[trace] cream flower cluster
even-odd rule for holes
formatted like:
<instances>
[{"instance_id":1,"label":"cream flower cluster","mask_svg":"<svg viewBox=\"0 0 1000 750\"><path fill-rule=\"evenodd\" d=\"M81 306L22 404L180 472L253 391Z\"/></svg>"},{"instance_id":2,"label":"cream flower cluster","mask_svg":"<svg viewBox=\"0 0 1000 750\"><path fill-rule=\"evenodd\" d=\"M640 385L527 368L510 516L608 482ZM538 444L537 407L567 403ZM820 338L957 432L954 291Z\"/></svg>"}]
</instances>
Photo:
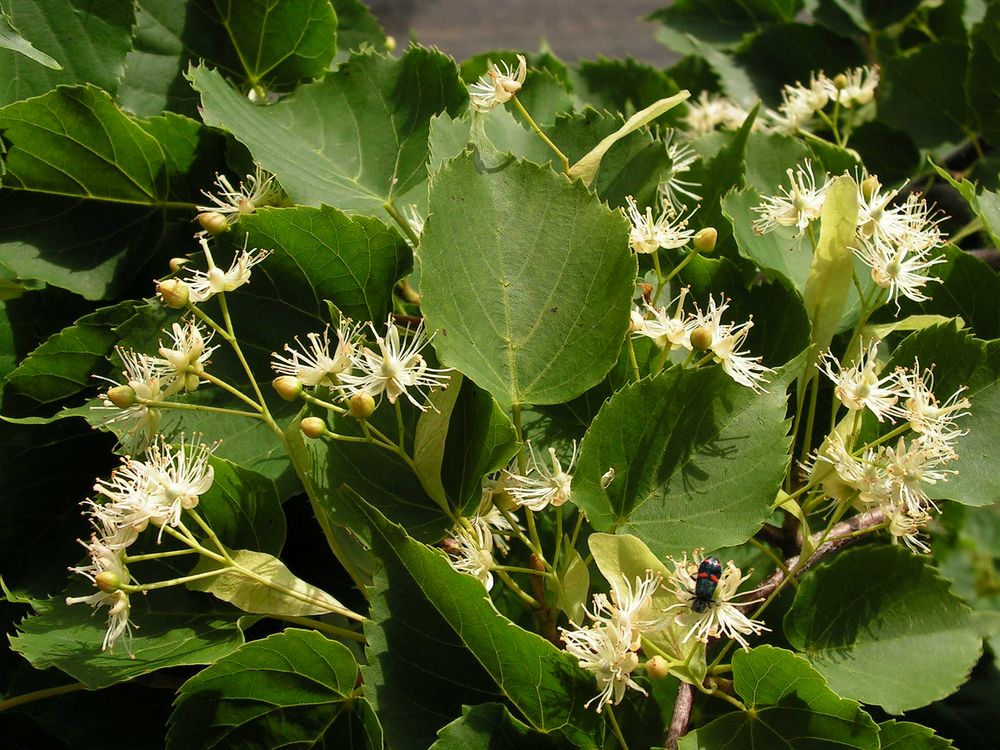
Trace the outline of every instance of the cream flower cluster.
<instances>
[{"instance_id":1,"label":"cream flower cluster","mask_svg":"<svg viewBox=\"0 0 1000 750\"><path fill-rule=\"evenodd\" d=\"M877 370L877 343L861 348L858 360L849 367L840 366L828 353L824 371L835 383L835 396L851 411L869 410L880 420L905 421L913 434L911 438L900 437L894 445L880 444L862 451L850 451L840 434L833 432L818 451L811 469L816 474L820 461L833 467L833 476L820 475L825 493L839 501L855 501L864 509L880 508L890 522L890 533L915 551L930 551L917 534L931 519L930 511L938 509L925 487L945 481L958 471L944 467L958 458L954 443L968 432L959 428L956 420L967 415L971 404L960 389L941 402L933 392L934 382L932 370L922 368L917 360L911 369L900 368L881 376Z\"/></svg>"},{"instance_id":2,"label":"cream flower cluster","mask_svg":"<svg viewBox=\"0 0 1000 750\"><path fill-rule=\"evenodd\" d=\"M217 173L215 182L216 192L201 191L210 204L195 206L198 211L204 213L217 213L225 218L227 225L235 224L243 216L253 213L261 206L276 205L281 196L281 189L276 185L274 176L261 169L259 165L255 165L254 174L246 174L246 181L240 181L238 187L234 188L226 176Z\"/></svg>"},{"instance_id":3,"label":"cream flower cluster","mask_svg":"<svg viewBox=\"0 0 1000 750\"><path fill-rule=\"evenodd\" d=\"M273 353L272 369L279 375L293 378L303 387L325 386L334 388L347 399L359 394L375 399L384 396L393 404L402 396L423 412L431 407L426 403L426 391L447 386L449 368L430 368L420 352L429 343L422 320L412 332L407 329L408 338L402 340L399 329L389 315L384 336L369 322L368 327L378 350L366 346L362 338L362 328L343 318L336 331L336 343L332 351L329 329L307 335L307 345L296 339L297 348L285 344L285 354Z\"/></svg>"},{"instance_id":4,"label":"cream flower cluster","mask_svg":"<svg viewBox=\"0 0 1000 750\"><path fill-rule=\"evenodd\" d=\"M161 529L180 526L183 511L196 508L201 496L212 487L215 472L209 462L216 445L209 446L194 439L186 443L183 438L176 447L160 437L150 445L143 460L125 457L109 479L97 481L93 489L104 498L103 502L86 501L84 505L94 530L89 542L83 543L91 560L89 565L70 569L91 581L99 591L93 595L67 598L67 605L85 603L93 607L108 606L109 619L103 649L111 650L123 635L130 640L131 630L128 588L132 580L124 559L126 550L150 524Z\"/></svg>"},{"instance_id":5,"label":"cream flower cluster","mask_svg":"<svg viewBox=\"0 0 1000 750\"><path fill-rule=\"evenodd\" d=\"M765 391L766 375L774 372L761 363L761 358L751 356L749 351L741 348L753 324L752 319L738 323L722 323L722 316L729 308L729 303L723 296L720 303L710 296L705 311L696 305L693 312L685 312L684 305L689 290L683 287L677 298L667 306L656 308L647 303L644 310L633 309L631 316L632 335L649 337L660 347L681 348L706 352L735 382L759 392Z\"/></svg>"},{"instance_id":6,"label":"cream flower cluster","mask_svg":"<svg viewBox=\"0 0 1000 750\"><path fill-rule=\"evenodd\" d=\"M875 283L888 291L888 300L897 304L900 296L916 301L929 299L924 290L927 283L940 280L927 274L933 266L946 261L932 253L946 242L939 226L941 220L919 194L911 193L900 201L899 190L885 190L876 176L862 176L858 186L858 215L853 252L868 267ZM815 220L820 218L829 181L827 174L818 180L809 161L793 170L787 170L788 186L779 186L779 195L764 196L754 210L761 216L752 224L756 233L767 233L779 227L796 227L798 236L803 234Z\"/></svg>"},{"instance_id":7,"label":"cream flower cluster","mask_svg":"<svg viewBox=\"0 0 1000 750\"><path fill-rule=\"evenodd\" d=\"M696 551L691 562L685 554L681 561L673 561L674 569L665 583L658 574L647 571L644 577L630 580L623 575L611 581L610 595L599 593L594 596L592 608L585 613L590 624L560 628L567 652L576 658L580 667L592 673L597 680L599 691L586 705L597 703L598 713L607 705L620 703L628 688L647 693L631 676L638 666L643 637L676 628L683 644L693 639L706 643L713 638L731 638L745 649L750 646L745 636L759 634L769 628L743 614L741 608L761 600L738 601L738 587L748 579L730 560L711 597L700 611L695 609L695 585L701 553ZM675 602L659 609L654 603L654 596L662 590L673 592Z\"/></svg>"},{"instance_id":8,"label":"cream flower cluster","mask_svg":"<svg viewBox=\"0 0 1000 750\"><path fill-rule=\"evenodd\" d=\"M104 378L110 385L99 397L103 406L93 407L96 411L110 412L99 423L119 432L121 445L128 453L142 453L154 438L159 427L160 412L155 403L182 392L193 392L202 381L202 375L210 357L217 347L210 345L214 332L208 332L192 318L178 323L173 323L170 329L162 331L168 336L167 344L161 339L157 357L117 346L115 351L122 364L121 382Z\"/></svg>"},{"instance_id":9,"label":"cream flower cluster","mask_svg":"<svg viewBox=\"0 0 1000 750\"><path fill-rule=\"evenodd\" d=\"M849 109L862 106L872 101L879 82L879 71L877 67L859 67L830 78L821 71L812 73L808 84L785 85L781 91L782 101L777 111L767 110L766 116L772 128L780 132L793 134L811 124L815 116L829 104L834 102L841 107Z\"/></svg>"}]
</instances>

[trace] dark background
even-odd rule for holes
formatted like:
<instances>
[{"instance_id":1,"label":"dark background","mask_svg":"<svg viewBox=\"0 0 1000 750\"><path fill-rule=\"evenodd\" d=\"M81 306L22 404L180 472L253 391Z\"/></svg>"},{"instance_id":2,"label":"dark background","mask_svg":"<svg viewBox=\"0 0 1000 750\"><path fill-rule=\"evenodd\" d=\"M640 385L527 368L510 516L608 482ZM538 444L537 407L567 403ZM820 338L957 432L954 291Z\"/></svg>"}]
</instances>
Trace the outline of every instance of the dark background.
<instances>
[{"instance_id":1,"label":"dark background","mask_svg":"<svg viewBox=\"0 0 1000 750\"><path fill-rule=\"evenodd\" d=\"M536 51L541 40L545 39L556 55L565 60L594 59L598 55L620 58L628 56L664 68L676 57L652 38L657 25L641 20L648 14L670 3L664 0L368 0L370 9L402 48L409 39L428 45L435 45L460 61L476 53L499 49L520 49Z\"/></svg>"}]
</instances>

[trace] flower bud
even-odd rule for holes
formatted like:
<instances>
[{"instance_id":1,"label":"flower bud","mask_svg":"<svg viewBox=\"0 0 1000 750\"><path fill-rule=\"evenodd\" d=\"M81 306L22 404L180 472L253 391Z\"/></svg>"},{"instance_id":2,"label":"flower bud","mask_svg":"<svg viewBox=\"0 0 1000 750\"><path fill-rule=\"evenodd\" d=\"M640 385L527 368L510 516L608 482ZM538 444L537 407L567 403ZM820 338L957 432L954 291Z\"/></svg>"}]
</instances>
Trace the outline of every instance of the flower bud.
<instances>
[{"instance_id":1,"label":"flower bud","mask_svg":"<svg viewBox=\"0 0 1000 750\"><path fill-rule=\"evenodd\" d=\"M197 219L202 228L212 235L221 235L230 230L229 222L223 214L213 211L207 211L198 214Z\"/></svg>"},{"instance_id":2,"label":"flower bud","mask_svg":"<svg viewBox=\"0 0 1000 750\"><path fill-rule=\"evenodd\" d=\"M862 195L866 201L870 201L881 186L881 183L876 175L869 175L861 184L861 191Z\"/></svg>"},{"instance_id":3,"label":"flower bud","mask_svg":"<svg viewBox=\"0 0 1000 750\"><path fill-rule=\"evenodd\" d=\"M118 574L110 570L106 570L99 573L95 576L95 583L100 590L105 593L113 593L119 589L122 583Z\"/></svg>"},{"instance_id":4,"label":"flower bud","mask_svg":"<svg viewBox=\"0 0 1000 750\"><path fill-rule=\"evenodd\" d=\"M115 406L121 409L126 409L134 405L136 401L136 394L133 388L127 385L120 385L110 388L107 392L107 399Z\"/></svg>"},{"instance_id":5,"label":"flower bud","mask_svg":"<svg viewBox=\"0 0 1000 750\"><path fill-rule=\"evenodd\" d=\"M349 415L356 419L366 419L374 413L376 406L375 402L372 396L366 392L362 391L352 395L349 400Z\"/></svg>"},{"instance_id":6,"label":"flower bud","mask_svg":"<svg viewBox=\"0 0 1000 750\"><path fill-rule=\"evenodd\" d=\"M275 378L272 382L272 386L282 399L286 401L292 401L298 398L303 389L301 382L293 376L287 375L283 375Z\"/></svg>"},{"instance_id":7,"label":"flower bud","mask_svg":"<svg viewBox=\"0 0 1000 750\"><path fill-rule=\"evenodd\" d=\"M180 271L189 261L189 259L182 257L173 257L169 262L169 267L172 273L176 273Z\"/></svg>"},{"instance_id":8,"label":"flower bud","mask_svg":"<svg viewBox=\"0 0 1000 750\"><path fill-rule=\"evenodd\" d=\"M396 50L397 44L395 37L391 35L387 35L385 39L385 47L387 51L391 53Z\"/></svg>"},{"instance_id":9,"label":"flower bud","mask_svg":"<svg viewBox=\"0 0 1000 750\"><path fill-rule=\"evenodd\" d=\"M645 662L645 670L648 677L652 680L658 680L666 678L669 674L669 668L666 660L661 656L656 655Z\"/></svg>"},{"instance_id":10,"label":"flower bud","mask_svg":"<svg viewBox=\"0 0 1000 750\"><path fill-rule=\"evenodd\" d=\"M702 325L690 333L690 341L693 349L702 352L706 351L711 347L713 336L712 331Z\"/></svg>"},{"instance_id":11,"label":"flower bud","mask_svg":"<svg viewBox=\"0 0 1000 750\"><path fill-rule=\"evenodd\" d=\"M300 429L305 436L312 438L320 438L328 431L324 420L318 417L307 417L302 420L300 424Z\"/></svg>"},{"instance_id":12,"label":"flower bud","mask_svg":"<svg viewBox=\"0 0 1000 750\"><path fill-rule=\"evenodd\" d=\"M707 255L713 253L715 249L718 236L717 230L713 227L705 227L697 232L693 239L693 246L698 253Z\"/></svg>"},{"instance_id":13,"label":"flower bud","mask_svg":"<svg viewBox=\"0 0 1000 750\"><path fill-rule=\"evenodd\" d=\"M180 309L185 307L189 300L190 295L188 286L184 281L177 279L168 279L157 283L156 291L157 295L165 306L171 309Z\"/></svg>"},{"instance_id":14,"label":"flower bud","mask_svg":"<svg viewBox=\"0 0 1000 750\"><path fill-rule=\"evenodd\" d=\"M832 80L834 86L838 91L845 89L849 85L849 81L845 73L840 73L835 76Z\"/></svg>"},{"instance_id":15,"label":"flower bud","mask_svg":"<svg viewBox=\"0 0 1000 750\"><path fill-rule=\"evenodd\" d=\"M184 391L188 393L194 392L200 384L201 380L199 374L194 372L190 372L185 375L184 384Z\"/></svg>"}]
</instances>

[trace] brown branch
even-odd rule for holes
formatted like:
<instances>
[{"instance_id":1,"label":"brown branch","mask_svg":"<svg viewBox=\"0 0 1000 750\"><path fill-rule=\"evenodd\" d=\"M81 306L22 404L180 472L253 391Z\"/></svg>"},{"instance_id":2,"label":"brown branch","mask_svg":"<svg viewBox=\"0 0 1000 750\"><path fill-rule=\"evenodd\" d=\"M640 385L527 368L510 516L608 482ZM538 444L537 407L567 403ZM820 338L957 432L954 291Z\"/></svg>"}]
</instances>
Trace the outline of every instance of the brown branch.
<instances>
[{"instance_id":1,"label":"brown branch","mask_svg":"<svg viewBox=\"0 0 1000 750\"><path fill-rule=\"evenodd\" d=\"M676 697L671 721L665 741L665 747L669 750L677 750L679 738L684 735L687 731L693 705L693 689L690 684L681 682Z\"/></svg>"},{"instance_id":2,"label":"brown branch","mask_svg":"<svg viewBox=\"0 0 1000 750\"><path fill-rule=\"evenodd\" d=\"M822 558L839 549L861 539L861 536L850 536L855 532L881 524L885 519L884 511L876 510L860 514L835 525L829 532L818 532L810 536L810 540L816 547L806 561L800 563L800 556L789 557L785 563L785 570L793 572L796 578L816 565ZM767 597L785 580L785 571L778 569L753 592L758 596ZM826 540L822 541L825 535Z\"/></svg>"}]
</instances>

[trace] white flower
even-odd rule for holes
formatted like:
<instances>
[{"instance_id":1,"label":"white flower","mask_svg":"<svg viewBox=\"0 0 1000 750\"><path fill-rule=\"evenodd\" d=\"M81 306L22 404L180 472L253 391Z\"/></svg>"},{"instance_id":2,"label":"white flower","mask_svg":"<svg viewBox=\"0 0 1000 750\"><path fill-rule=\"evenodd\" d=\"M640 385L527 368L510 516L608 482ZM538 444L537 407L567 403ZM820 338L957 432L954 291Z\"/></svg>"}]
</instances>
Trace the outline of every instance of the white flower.
<instances>
[{"instance_id":1,"label":"white flower","mask_svg":"<svg viewBox=\"0 0 1000 750\"><path fill-rule=\"evenodd\" d=\"M124 365L122 372L125 385L131 388L138 400L124 408L117 407L110 398L107 390L98 396L104 401L102 406L93 408L99 411L113 412L99 421L99 425L124 430L119 435L120 444L129 454L143 451L156 434L160 420L160 411L156 408L148 406L142 401L160 401L173 386L176 377L164 360L119 347L114 349ZM114 388L122 384L109 380Z\"/></svg>"},{"instance_id":2,"label":"white flower","mask_svg":"<svg viewBox=\"0 0 1000 750\"><path fill-rule=\"evenodd\" d=\"M411 203L406 206L404 211L404 215L407 221L410 225L414 233L418 236L422 234L425 223L425 219L420 213L416 204Z\"/></svg>"},{"instance_id":3,"label":"white flower","mask_svg":"<svg viewBox=\"0 0 1000 750\"><path fill-rule=\"evenodd\" d=\"M809 124L815 114L826 106L832 96L836 96L836 90L831 81L822 73L812 73L808 87L796 82L795 86L785 85L782 91L782 102L777 112L769 111L768 115L779 131L792 134Z\"/></svg>"},{"instance_id":4,"label":"white flower","mask_svg":"<svg viewBox=\"0 0 1000 750\"><path fill-rule=\"evenodd\" d=\"M729 560L710 601L701 612L695 612L692 607L696 600L695 591L698 569L703 558L697 550L693 555L692 562L688 562L686 553L681 561L672 560L675 568L671 580L678 603L667 608L683 610L675 618L675 623L688 630L682 642L686 643L691 638L707 643L710 638L725 637L733 639L745 649L750 647L744 635L758 635L763 631L770 630L761 621L752 620L742 613L741 607L759 602L763 599L735 602L739 586L748 579L750 574L745 575Z\"/></svg>"},{"instance_id":5,"label":"white flower","mask_svg":"<svg viewBox=\"0 0 1000 750\"><path fill-rule=\"evenodd\" d=\"M690 324L691 333L701 330L707 333L709 340L706 349L711 352L714 361L722 365L723 370L736 382L758 392L765 392L763 385L767 383L765 376L775 371L763 365L760 357L751 357L748 350L739 351L753 325L752 319L740 324L723 324L720 317L728 308L728 301L723 298L720 305L716 304L714 298L710 296L707 309L704 313L698 307Z\"/></svg>"},{"instance_id":6,"label":"white flower","mask_svg":"<svg viewBox=\"0 0 1000 750\"><path fill-rule=\"evenodd\" d=\"M481 112L489 111L499 104L505 103L518 93L525 81L527 69L525 56L517 54L518 66L515 72L506 62L502 62L498 65L490 64L486 75L482 76L478 82L473 84L470 89L470 100L474 109Z\"/></svg>"},{"instance_id":7,"label":"white flower","mask_svg":"<svg viewBox=\"0 0 1000 750\"><path fill-rule=\"evenodd\" d=\"M210 357L217 347L208 345L214 334L214 330L206 336L195 320L188 320L183 327L178 323L173 323L170 331L163 331L170 336L172 346L164 346L161 339L158 352L175 377L173 384L167 391L166 395L171 395L174 391L186 388L185 377L190 373L196 375L202 372Z\"/></svg>"},{"instance_id":8,"label":"white flower","mask_svg":"<svg viewBox=\"0 0 1000 750\"><path fill-rule=\"evenodd\" d=\"M689 100L686 104L688 112L684 119L687 131L695 136L709 133L720 127L726 129L735 130L741 127L749 113L741 107L733 100L723 96L702 91L697 100Z\"/></svg>"},{"instance_id":9,"label":"white flower","mask_svg":"<svg viewBox=\"0 0 1000 750\"><path fill-rule=\"evenodd\" d=\"M829 351L823 355L824 362L823 368L827 375L835 384L834 392L839 401L851 411L859 411L867 407L881 422L887 418L894 419L902 415L902 410L896 405L902 393L900 386L898 372L894 371L880 378L877 373L877 361L878 341L872 341L867 348L861 343L858 358L851 367L844 369L836 358Z\"/></svg>"},{"instance_id":10,"label":"white flower","mask_svg":"<svg viewBox=\"0 0 1000 750\"><path fill-rule=\"evenodd\" d=\"M632 649L637 650L640 646L641 633L652 632L660 629L667 623L663 611L654 609L653 596L661 586L662 577L648 570L643 578L636 577L634 585L623 575L611 581L610 598L602 593L594 594L594 614L589 615L593 620L608 623L614 622L630 630L633 636Z\"/></svg>"},{"instance_id":11,"label":"white flower","mask_svg":"<svg viewBox=\"0 0 1000 750\"><path fill-rule=\"evenodd\" d=\"M641 214L634 199L628 195L626 214L631 223L629 238L629 245L635 253L654 253L659 248L669 249L683 247L694 237L695 231L686 228L691 214L686 217L678 215L671 206L666 205L660 216L654 221L651 207L646 208L645 214Z\"/></svg>"},{"instance_id":12,"label":"white flower","mask_svg":"<svg viewBox=\"0 0 1000 750\"><path fill-rule=\"evenodd\" d=\"M888 300L896 303L898 309L898 297L903 296L914 301L925 301L931 298L922 291L928 282L941 282L937 277L927 275L927 269L947 261L944 256L931 257L932 248L916 246L905 240L894 245L874 237L872 240L862 239L859 247L853 249L858 258L871 269L871 278L881 287L889 290Z\"/></svg>"},{"instance_id":13,"label":"white flower","mask_svg":"<svg viewBox=\"0 0 1000 750\"><path fill-rule=\"evenodd\" d=\"M845 446L841 435L837 431L832 431L817 454L817 459L832 465L838 478L846 488L845 492L833 482L823 479L823 487L827 495L839 501L848 500L855 496L865 506L883 506L891 500L891 480L885 468L884 448L869 448L861 458L856 458Z\"/></svg>"},{"instance_id":14,"label":"white flower","mask_svg":"<svg viewBox=\"0 0 1000 750\"><path fill-rule=\"evenodd\" d=\"M329 326L320 334L314 332L307 334L308 345L304 344L295 336L295 341L300 350L294 349L287 344L283 347L289 356L272 353L272 368L277 374L295 377L303 386L335 386L339 375L349 370L351 366L351 358L355 350L356 327L352 327L346 318L341 321L336 333L337 343L334 353L330 353Z\"/></svg>"},{"instance_id":15,"label":"white flower","mask_svg":"<svg viewBox=\"0 0 1000 750\"><path fill-rule=\"evenodd\" d=\"M488 529L492 536L494 546L501 555L505 555L509 552L510 546L507 540L509 536L513 535L515 530L505 514L499 509L494 501L494 495L506 491L504 472L499 472L493 477L484 477L482 481L482 491L480 504L475 516L470 519L470 523L474 525L479 524Z\"/></svg>"},{"instance_id":16,"label":"white flower","mask_svg":"<svg viewBox=\"0 0 1000 750\"><path fill-rule=\"evenodd\" d=\"M598 622L594 627L578 627L572 630L560 628L567 652L578 660L579 666L595 675L600 692L586 703L585 708L597 701L597 710L599 714L605 705L611 704L618 705L622 700L628 687L647 695L646 691L629 677L638 665L638 656L632 648L633 634L625 623L613 622Z\"/></svg>"},{"instance_id":17,"label":"white flower","mask_svg":"<svg viewBox=\"0 0 1000 750\"><path fill-rule=\"evenodd\" d=\"M684 303L690 288L683 287L676 298L665 307L655 308L648 304L645 305L647 312L653 316L647 319L640 310L634 309L631 314L631 327L634 334L649 337L661 348L666 347L691 349L690 334L695 326L693 320L684 311ZM673 314L668 314L667 310L672 305L674 310Z\"/></svg>"},{"instance_id":18,"label":"white flower","mask_svg":"<svg viewBox=\"0 0 1000 750\"><path fill-rule=\"evenodd\" d=\"M780 195L763 197L760 205L756 206L753 210L762 216L752 223L754 230L759 233L770 232L778 226L796 226L800 235L807 229L812 221L820 217L828 184L824 173L824 182L817 186L811 163L807 160L803 166L798 166L794 172L789 168L786 172L791 187L779 186Z\"/></svg>"},{"instance_id":19,"label":"white flower","mask_svg":"<svg viewBox=\"0 0 1000 750\"><path fill-rule=\"evenodd\" d=\"M493 535L488 525L481 523L471 523L471 530L459 526L453 532L453 537L455 544L448 558L451 565L456 571L474 576L480 580L487 591L491 591L494 581L491 571L494 565L493 550Z\"/></svg>"},{"instance_id":20,"label":"white flower","mask_svg":"<svg viewBox=\"0 0 1000 750\"><path fill-rule=\"evenodd\" d=\"M847 85L835 90L834 96L839 102L841 106L848 107L861 106L868 103L874 98L875 90L879 83L879 66L865 66L849 70L844 73Z\"/></svg>"},{"instance_id":21,"label":"white flower","mask_svg":"<svg viewBox=\"0 0 1000 750\"><path fill-rule=\"evenodd\" d=\"M937 508L926 492L924 486L947 480L949 476L957 474L956 470L942 469L938 467L952 459L932 452L915 440L907 446L902 436L895 447L885 447L886 469L891 482L890 487L893 505L897 507L904 507L910 512L915 514L929 507Z\"/></svg>"},{"instance_id":22,"label":"white flower","mask_svg":"<svg viewBox=\"0 0 1000 750\"><path fill-rule=\"evenodd\" d=\"M351 365L362 373L346 372L340 375L340 384L350 394L365 392L374 398L384 392L393 405L401 394L422 412L430 407L415 399L408 389L413 389L423 397L423 389L446 388L450 376L446 374L450 368L438 369L429 368L420 352L428 342L422 320L406 344L401 344L399 332L390 313L387 322L387 333L385 337L380 336L372 323L368 323L379 349L378 353L366 347L351 354Z\"/></svg>"},{"instance_id":23,"label":"white flower","mask_svg":"<svg viewBox=\"0 0 1000 750\"><path fill-rule=\"evenodd\" d=\"M574 439L572 455L567 470L563 470L554 448L548 448L552 468L538 461L530 442L528 446L531 453L531 464L526 475L519 475L510 471L506 472L506 490L517 504L533 511L540 511L550 505L554 507L561 506L571 498L572 473L577 453L577 445Z\"/></svg>"},{"instance_id":24,"label":"white flower","mask_svg":"<svg viewBox=\"0 0 1000 750\"><path fill-rule=\"evenodd\" d=\"M208 250L207 241L203 236L198 239L206 251L206 255L210 260L210 267L208 271L194 270L191 277L185 280L189 290L190 300L195 303L205 301L218 293L234 291L250 281L252 267L263 261L271 254L271 250L254 249L249 251L244 247L235 257L229 269L225 272L211 261L211 256Z\"/></svg>"},{"instance_id":25,"label":"white flower","mask_svg":"<svg viewBox=\"0 0 1000 750\"><path fill-rule=\"evenodd\" d=\"M909 422L911 429L919 435L917 441L924 447L945 456L954 456L953 443L968 432L956 426L955 420L968 415L968 410L971 406L969 399L961 395L966 388L959 388L942 405L933 392L934 383L932 369L922 370L917 359L912 370L903 370L899 372L900 388L903 393L903 415Z\"/></svg>"},{"instance_id":26,"label":"white flower","mask_svg":"<svg viewBox=\"0 0 1000 750\"><path fill-rule=\"evenodd\" d=\"M145 461L140 461L126 457L109 480L98 480L94 489L109 500L95 514L103 520L141 531L149 521L160 527L165 525L178 526L183 511L197 506L201 495L208 491L213 482L214 470L209 462L212 453L217 445L209 446L195 442L185 443L183 437L177 449L161 438L149 445Z\"/></svg>"},{"instance_id":27,"label":"white flower","mask_svg":"<svg viewBox=\"0 0 1000 750\"><path fill-rule=\"evenodd\" d=\"M241 216L255 212L260 206L273 205L281 193L274 183L274 176L266 173L259 166L255 165L255 173L246 175L246 182L241 181L238 188L234 189L226 176L217 173L215 183L218 189L218 194L202 191L213 205L195 206L199 212L217 212L226 217L229 224L235 224Z\"/></svg>"},{"instance_id":28,"label":"white flower","mask_svg":"<svg viewBox=\"0 0 1000 750\"><path fill-rule=\"evenodd\" d=\"M915 512L904 506L893 510L890 515L890 521L889 530L893 543L897 543L901 539L910 550L918 554L931 552L930 548L920 537L920 532L932 519L931 515L925 511L921 510Z\"/></svg>"},{"instance_id":29,"label":"white flower","mask_svg":"<svg viewBox=\"0 0 1000 750\"><path fill-rule=\"evenodd\" d=\"M666 174L662 176L657 189L657 194L663 206L681 206L685 202L679 199L678 194L684 195L697 202L701 200L701 196L691 190L700 187L699 183L680 179L680 175L689 171L698 158L697 153L689 143L676 143L676 131L670 130L664 140L670 165Z\"/></svg>"},{"instance_id":30,"label":"white flower","mask_svg":"<svg viewBox=\"0 0 1000 750\"><path fill-rule=\"evenodd\" d=\"M102 650L112 651L119 638L126 635L126 650L131 653L130 646L132 626L129 620L130 612L129 595L118 586L130 584L131 577L121 558L121 551L112 549L105 545L96 537L92 537L91 543L83 543L91 559L90 565L69 569L84 576L98 587L99 591L89 596L66 597L66 605L72 605L82 603L88 604L93 607L109 606L108 625L102 646Z\"/></svg>"}]
</instances>

